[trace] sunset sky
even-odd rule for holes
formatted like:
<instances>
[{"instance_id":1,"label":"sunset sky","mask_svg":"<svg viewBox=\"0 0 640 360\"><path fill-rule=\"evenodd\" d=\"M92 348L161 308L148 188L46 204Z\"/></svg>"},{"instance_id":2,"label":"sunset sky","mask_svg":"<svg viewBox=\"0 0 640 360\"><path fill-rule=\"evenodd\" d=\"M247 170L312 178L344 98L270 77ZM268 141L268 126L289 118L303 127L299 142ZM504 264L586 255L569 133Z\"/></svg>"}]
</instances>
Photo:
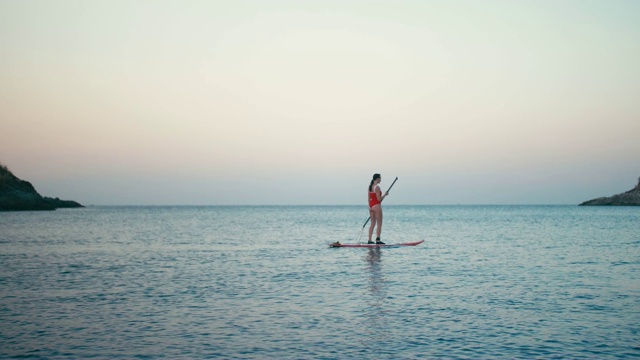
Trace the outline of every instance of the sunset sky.
<instances>
[{"instance_id":1,"label":"sunset sky","mask_svg":"<svg viewBox=\"0 0 640 360\"><path fill-rule=\"evenodd\" d=\"M640 1L600 0L372 1L324 0L270 1L0 0L0 161L17 176L31 182L42 195L76 200L86 205L366 204L366 188L374 172L382 173L384 191L396 176L400 177L386 204L575 204L595 197L612 195L633 188L640 175Z\"/></svg>"}]
</instances>

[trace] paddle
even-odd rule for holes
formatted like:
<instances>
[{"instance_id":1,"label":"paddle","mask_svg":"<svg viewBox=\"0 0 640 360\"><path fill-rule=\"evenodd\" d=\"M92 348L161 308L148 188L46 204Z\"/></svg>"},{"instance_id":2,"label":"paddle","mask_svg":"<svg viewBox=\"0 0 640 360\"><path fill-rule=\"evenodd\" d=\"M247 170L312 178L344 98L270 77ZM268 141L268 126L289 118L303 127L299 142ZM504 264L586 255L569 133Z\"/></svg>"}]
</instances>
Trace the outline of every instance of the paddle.
<instances>
[{"instance_id":1,"label":"paddle","mask_svg":"<svg viewBox=\"0 0 640 360\"><path fill-rule=\"evenodd\" d=\"M358 239L358 243L360 243L360 239L363 233L365 227L370 220L370 215L367 220L365 222L362 227L361 233ZM398 177L397 176L387 191L387 193L389 192L395 183L398 179Z\"/></svg>"}]
</instances>

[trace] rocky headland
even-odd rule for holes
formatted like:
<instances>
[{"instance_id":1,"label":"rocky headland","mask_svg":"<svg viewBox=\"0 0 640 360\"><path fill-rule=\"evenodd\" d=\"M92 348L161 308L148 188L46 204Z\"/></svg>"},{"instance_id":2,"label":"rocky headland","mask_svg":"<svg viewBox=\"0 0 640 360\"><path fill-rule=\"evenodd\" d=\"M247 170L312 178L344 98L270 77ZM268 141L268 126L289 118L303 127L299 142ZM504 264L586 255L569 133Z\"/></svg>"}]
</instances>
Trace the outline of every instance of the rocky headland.
<instances>
[{"instance_id":1,"label":"rocky headland","mask_svg":"<svg viewBox=\"0 0 640 360\"><path fill-rule=\"evenodd\" d=\"M19 211L42 210L54 210L57 208L78 208L83 206L75 201L65 200L61 200L57 198L43 197L36 191L32 184L27 181L22 180L17 177L5 166L0 163L0 211Z\"/></svg>"},{"instance_id":2,"label":"rocky headland","mask_svg":"<svg viewBox=\"0 0 640 360\"><path fill-rule=\"evenodd\" d=\"M626 192L611 196L612 197L604 197L598 198L581 203L580 206L640 206L640 178L636 187Z\"/></svg>"}]
</instances>

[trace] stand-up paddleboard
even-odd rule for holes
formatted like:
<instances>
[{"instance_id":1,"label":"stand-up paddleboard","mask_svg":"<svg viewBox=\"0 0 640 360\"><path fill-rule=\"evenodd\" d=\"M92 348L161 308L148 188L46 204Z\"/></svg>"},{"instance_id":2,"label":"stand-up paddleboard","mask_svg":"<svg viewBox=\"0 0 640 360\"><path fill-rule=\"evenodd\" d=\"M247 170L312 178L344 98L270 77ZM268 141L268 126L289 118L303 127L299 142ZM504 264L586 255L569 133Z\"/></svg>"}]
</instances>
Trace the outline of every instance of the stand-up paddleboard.
<instances>
[{"instance_id":1,"label":"stand-up paddleboard","mask_svg":"<svg viewBox=\"0 0 640 360\"><path fill-rule=\"evenodd\" d=\"M332 243L328 245L331 247L338 248L338 247L361 248L375 248L390 247L411 246L415 246L420 244L424 242L424 240L420 240L420 241L404 243L394 244L365 244L367 243L359 244L342 244L338 242Z\"/></svg>"}]
</instances>

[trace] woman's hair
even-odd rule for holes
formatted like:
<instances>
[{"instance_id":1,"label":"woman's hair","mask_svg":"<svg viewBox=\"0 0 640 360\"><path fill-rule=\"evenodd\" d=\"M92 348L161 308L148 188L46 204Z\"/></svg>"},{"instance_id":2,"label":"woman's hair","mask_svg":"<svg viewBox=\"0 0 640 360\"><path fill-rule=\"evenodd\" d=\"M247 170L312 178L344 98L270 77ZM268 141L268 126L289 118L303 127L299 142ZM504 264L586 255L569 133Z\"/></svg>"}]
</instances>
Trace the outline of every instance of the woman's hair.
<instances>
[{"instance_id":1,"label":"woman's hair","mask_svg":"<svg viewBox=\"0 0 640 360\"><path fill-rule=\"evenodd\" d=\"M372 192L372 187L375 180L380 178L381 177L380 174L376 173L377 174L374 174L369 186L369 192Z\"/></svg>"}]
</instances>

